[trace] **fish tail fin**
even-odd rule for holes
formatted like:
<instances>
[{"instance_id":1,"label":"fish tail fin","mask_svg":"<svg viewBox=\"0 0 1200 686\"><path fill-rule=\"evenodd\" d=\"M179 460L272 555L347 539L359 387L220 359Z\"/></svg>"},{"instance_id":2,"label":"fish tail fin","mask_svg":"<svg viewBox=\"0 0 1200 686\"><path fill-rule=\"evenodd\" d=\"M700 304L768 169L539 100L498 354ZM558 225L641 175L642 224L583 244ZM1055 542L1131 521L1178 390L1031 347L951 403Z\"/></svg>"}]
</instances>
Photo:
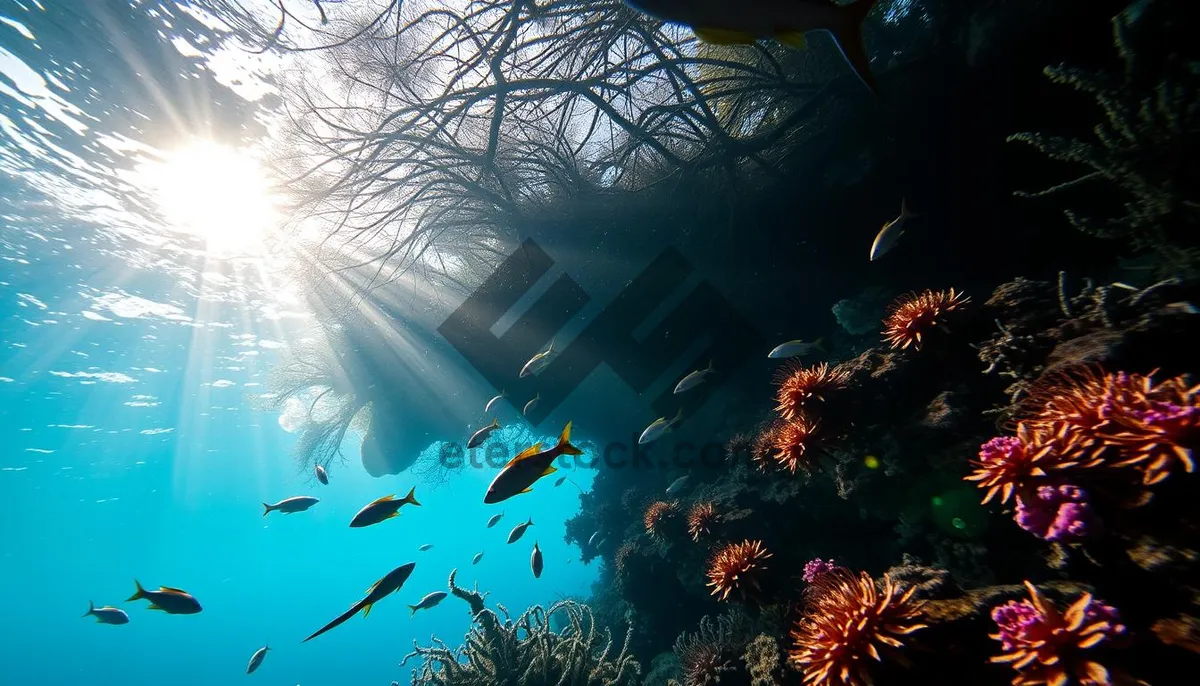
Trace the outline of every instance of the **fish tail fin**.
<instances>
[{"instance_id":1,"label":"fish tail fin","mask_svg":"<svg viewBox=\"0 0 1200 686\"><path fill-rule=\"evenodd\" d=\"M264 502L262 504L264 508L263 517L265 517L273 510L272 506Z\"/></svg>"},{"instance_id":2,"label":"fish tail fin","mask_svg":"<svg viewBox=\"0 0 1200 686\"><path fill-rule=\"evenodd\" d=\"M125 601L130 602L141 599L145 597L145 592L139 581L135 579L135 585L136 589L134 594Z\"/></svg>"},{"instance_id":3,"label":"fish tail fin","mask_svg":"<svg viewBox=\"0 0 1200 686\"><path fill-rule=\"evenodd\" d=\"M416 605L408 605L408 606L411 611L411 615L409 616L415 616L416 611L420 608Z\"/></svg>"},{"instance_id":4,"label":"fish tail fin","mask_svg":"<svg viewBox=\"0 0 1200 686\"><path fill-rule=\"evenodd\" d=\"M846 18L845 22L835 34L839 46L845 57L857 75L874 95L876 91L876 85L874 77L870 70L869 59L862 38L862 26L867 16L878 0L854 0L856 1L843 7Z\"/></svg>"},{"instance_id":5,"label":"fish tail fin","mask_svg":"<svg viewBox=\"0 0 1200 686\"><path fill-rule=\"evenodd\" d=\"M527 521L526 526L530 526L534 524L534 523L531 517L529 517Z\"/></svg>"},{"instance_id":6,"label":"fish tail fin","mask_svg":"<svg viewBox=\"0 0 1200 686\"><path fill-rule=\"evenodd\" d=\"M89 600L89 610L83 614L81 618L85 618L94 614L95 610L94 603Z\"/></svg>"},{"instance_id":7,"label":"fish tail fin","mask_svg":"<svg viewBox=\"0 0 1200 686\"><path fill-rule=\"evenodd\" d=\"M404 502L417 506L421 506L421 504L416 500L415 495L415 487L411 487L409 493L404 497Z\"/></svg>"},{"instance_id":8,"label":"fish tail fin","mask_svg":"<svg viewBox=\"0 0 1200 686\"><path fill-rule=\"evenodd\" d=\"M562 453L569 455L581 455L582 451L570 443L570 438L571 422L568 421L559 437L557 446Z\"/></svg>"},{"instance_id":9,"label":"fish tail fin","mask_svg":"<svg viewBox=\"0 0 1200 686\"><path fill-rule=\"evenodd\" d=\"M819 350L824 353L828 351L823 344L823 337L819 337L812 343L813 347Z\"/></svg>"},{"instance_id":10,"label":"fish tail fin","mask_svg":"<svg viewBox=\"0 0 1200 686\"><path fill-rule=\"evenodd\" d=\"M676 425L682 420L683 416L683 410L681 406L677 412L676 416L674 418L671 422L672 425Z\"/></svg>"},{"instance_id":11,"label":"fish tail fin","mask_svg":"<svg viewBox=\"0 0 1200 686\"><path fill-rule=\"evenodd\" d=\"M710 359L710 361L708 365L707 370L710 374L716 372L715 361L716 360Z\"/></svg>"},{"instance_id":12,"label":"fish tail fin","mask_svg":"<svg viewBox=\"0 0 1200 686\"><path fill-rule=\"evenodd\" d=\"M498 423L498 418L493 418L493 420L491 424L491 426L498 429L500 426L499 421Z\"/></svg>"},{"instance_id":13,"label":"fish tail fin","mask_svg":"<svg viewBox=\"0 0 1200 686\"><path fill-rule=\"evenodd\" d=\"M916 213L911 212L908 208L906 198L902 198L901 216L908 218L913 218L921 216Z\"/></svg>"}]
</instances>

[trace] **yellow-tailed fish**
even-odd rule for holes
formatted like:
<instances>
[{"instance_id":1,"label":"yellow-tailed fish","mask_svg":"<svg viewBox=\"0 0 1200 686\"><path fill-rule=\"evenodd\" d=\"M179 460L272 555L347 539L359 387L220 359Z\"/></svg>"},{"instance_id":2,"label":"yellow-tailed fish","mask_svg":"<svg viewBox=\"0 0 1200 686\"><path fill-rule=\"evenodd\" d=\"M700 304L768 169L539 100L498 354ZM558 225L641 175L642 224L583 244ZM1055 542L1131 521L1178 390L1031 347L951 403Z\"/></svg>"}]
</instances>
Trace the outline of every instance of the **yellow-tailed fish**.
<instances>
[{"instance_id":1,"label":"yellow-tailed fish","mask_svg":"<svg viewBox=\"0 0 1200 686\"><path fill-rule=\"evenodd\" d=\"M906 203L906 199L902 199L902 204L899 216L883 225L872 243L869 257L870 261L875 261L890 250L899 240L904 231L904 225L907 219L920 216L909 211Z\"/></svg>"},{"instance_id":2,"label":"yellow-tailed fish","mask_svg":"<svg viewBox=\"0 0 1200 686\"><path fill-rule=\"evenodd\" d=\"M402 499L396 500L394 495L389 495L376 500L362 508L351 521L350 526L356 528L369 526L397 516L400 508L408 503L419 507L420 504L415 498L415 487Z\"/></svg>"},{"instance_id":3,"label":"yellow-tailed fish","mask_svg":"<svg viewBox=\"0 0 1200 686\"><path fill-rule=\"evenodd\" d=\"M491 398L486 405L484 409L484 414L491 414L494 406L502 399L506 397L506 393L502 390L499 394Z\"/></svg>"},{"instance_id":4,"label":"yellow-tailed fish","mask_svg":"<svg viewBox=\"0 0 1200 686\"><path fill-rule=\"evenodd\" d=\"M147 591L135 580L136 592L125 602L130 602L141 599L146 599L150 601L149 609L162 611L171 614L194 614L202 611L201 605L192 595L180 589L162 586L157 591Z\"/></svg>"},{"instance_id":5,"label":"yellow-tailed fish","mask_svg":"<svg viewBox=\"0 0 1200 686\"><path fill-rule=\"evenodd\" d=\"M472 449L477 447L485 442L492 432L500 428L498 420L494 418L491 424L487 425L473 433L469 439L467 445L467 449Z\"/></svg>"},{"instance_id":6,"label":"yellow-tailed fish","mask_svg":"<svg viewBox=\"0 0 1200 686\"><path fill-rule=\"evenodd\" d=\"M546 350L535 355L524 365L520 371L519 377L522 378L539 373L549 362L549 358L553 351L553 341L551 341L549 346Z\"/></svg>"},{"instance_id":7,"label":"yellow-tailed fish","mask_svg":"<svg viewBox=\"0 0 1200 686\"><path fill-rule=\"evenodd\" d=\"M401 588L415 567L415 563L408 563L391 571L368 589L367 594L344 613L327 624L304 640L306 642L344 623L360 611L363 611L364 617L368 616L373 604Z\"/></svg>"},{"instance_id":8,"label":"yellow-tailed fish","mask_svg":"<svg viewBox=\"0 0 1200 686\"><path fill-rule=\"evenodd\" d=\"M646 444L656 440L669 431L672 427L680 422L682 418L682 409L680 409L674 419L669 420L664 417L660 417L653 422L643 431L638 440L638 444Z\"/></svg>"},{"instance_id":9,"label":"yellow-tailed fish","mask_svg":"<svg viewBox=\"0 0 1200 686\"><path fill-rule=\"evenodd\" d=\"M699 385L711 374L715 372L715 368L711 360L708 367L704 369L694 371L685 376L677 385L672 393L676 394L683 393Z\"/></svg>"},{"instance_id":10,"label":"yellow-tailed fish","mask_svg":"<svg viewBox=\"0 0 1200 686\"><path fill-rule=\"evenodd\" d=\"M823 338L819 338L813 342L809 342L799 339L786 342L777 346L768 353L768 358L773 359L784 359L799 356L806 356L812 354L815 349L824 352L823 342Z\"/></svg>"},{"instance_id":11,"label":"yellow-tailed fish","mask_svg":"<svg viewBox=\"0 0 1200 686\"><path fill-rule=\"evenodd\" d=\"M561 455L579 455L583 452L570 443L571 422L567 422L559 437L557 444L548 450L542 451L540 441L517 455L502 469L489 486L484 499L484 503L491 504L500 502L521 493L528 492L533 483L539 479L556 471L552 464L555 459Z\"/></svg>"}]
</instances>

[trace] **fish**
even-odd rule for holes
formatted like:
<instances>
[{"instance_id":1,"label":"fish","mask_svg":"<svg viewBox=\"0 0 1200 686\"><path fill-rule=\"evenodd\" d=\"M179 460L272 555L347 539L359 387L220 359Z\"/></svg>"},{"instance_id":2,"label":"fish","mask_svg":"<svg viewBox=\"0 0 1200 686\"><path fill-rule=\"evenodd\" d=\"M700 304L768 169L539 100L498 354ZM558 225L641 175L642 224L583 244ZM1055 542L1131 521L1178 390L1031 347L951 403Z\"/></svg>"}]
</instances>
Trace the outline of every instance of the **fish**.
<instances>
[{"instance_id":1,"label":"fish","mask_svg":"<svg viewBox=\"0 0 1200 686\"><path fill-rule=\"evenodd\" d=\"M540 391L534 398L527 402L522 411L523 415L527 415L536 408L540 400Z\"/></svg>"},{"instance_id":2,"label":"fish","mask_svg":"<svg viewBox=\"0 0 1200 686\"><path fill-rule=\"evenodd\" d=\"M293 496L280 501L274 504L262 503L264 508L263 517L266 517L271 511L279 511L285 514L290 514L307 510L319 502L319 499L311 496Z\"/></svg>"},{"instance_id":3,"label":"fish","mask_svg":"<svg viewBox=\"0 0 1200 686\"><path fill-rule=\"evenodd\" d=\"M567 477L563 476L556 480L554 484L554 488L560 486L566 481Z\"/></svg>"},{"instance_id":4,"label":"fish","mask_svg":"<svg viewBox=\"0 0 1200 686\"><path fill-rule=\"evenodd\" d=\"M557 471L552 462L561 455L579 455L583 452L570 443L571 422L569 420L560 434L557 444L548 450L541 451L542 443L537 443L522 451L505 465L490 484L484 498L484 504L494 504L530 490L534 482Z\"/></svg>"},{"instance_id":5,"label":"fish","mask_svg":"<svg viewBox=\"0 0 1200 686\"><path fill-rule=\"evenodd\" d=\"M803 50L807 47L806 32L822 30L832 34L842 54L860 80L874 93L875 84L862 38L862 24L877 0L857 0L847 5L838 6L829 0L743 0L737 3L726 0L624 0L632 8L662 21L689 26L698 39L706 43L720 45L751 44L760 39L773 40L790 47Z\"/></svg>"},{"instance_id":6,"label":"fish","mask_svg":"<svg viewBox=\"0 0 1200 686\"><path fill-rule=\"evenodd\" d=\"M402 499L396 500L393 494L380 498L365 506L353 517L349 527L359 528L372 525L397 516L400 508L408 503L419 507L420 504L415 498L415 487Z\"/></svg>"},{"instance_id":7,"label":"fish","mask_svg":"<svg viewBox=\"0 0 1200 686\"><path fill-rule=\"evenodd\" d=\"M487 425L473 433L469 439L467 445L468 449L476 448L484 443L492 432L500 428L498 420L494 418L491 424Z\"/></svg>"},{"instance_id":8,"label":"fish","mask_svg":"<svg viewBox=\"0 0 1200 686\"><path fill-rule=\"evenodd\" d=\"M484 554L483 552L479 552L473 556L472 561L473 565L477 564L483 558Z\"/></svg>"},{"instance_id":9,"label":"fish","mask_svg":"<svg viewBox=\"0 0 1200 686\"><path fill-rule=\"evenodd\" d=\"M418 550L423 552L429 550L433 548L433 544L422 544L418 549Z\"/></svg>"},{"instance_id":10,"label":"fish","mask_svg":"<svg viewBox=\"0 0 1200 686\"><path fill-rule=\"evenodd\" d=\"M394 569L371 586L364 597L353 605L345 612L306 638L301 642L306 642L340 625L362 610L364 618L368 616L373 605L392 593L398 591L409 577L415 567L415 563L410 562Z\"/></svg>"},{"instance_id":11,"label":"fish","mask_svg":"<svg viewBox=\"0 0 1200 686\"><path fill-rule=\"evenodd\" d=\"M314 470L316 478L320 483L324 485L328 485L329 481L327 471L320 465L316 465Z\"/></svg>"},{"instance_id":12,"label":"fish","mask_svg":"<svg viewBox=\"0 0 1200 686\"><path fill-rule=\"evenodd\" d=\"M252 656L247 667L246 673L250 674L257 670L261 665L265 657L266 653L270 650L269 646L264 646L255 652Z\"/></svg>"},{"instance_id":13,"label":"fish","mask_svg":"<svg viewBox=\"0 0 1200 686\"><path fill-rule=\"evenodd\" d=\"M491 414L492 409L497 402L506 397L506 393L502 390L499 394L491 398L486 405L484 409L484 414Z\"/></svg>"},{"instance_id":14,"label":"fish","mask_svg":"<svg viewBox=\"0 0 1200 686\"><path fill-rule=\"evenodd\" d=\"M545 368L549 361L549 357L553 350L553 339L546 350L535 355L528 361L525 364L520 371L519 378L523 378L531 375L535 375Z\"/></svg>"},{"instance_id":15,"label":"fish","mask_svg":"<svg viewBox=\"0 0 1200 686\"><path fill-rule=\"evenodd\" d=\"M157 591L146 591L139 582L135 579L136 592L125 602L131 602L141 599L146 599L150 601L149 609L162 611L171 614L195 614L202 611L202 607L195 597L180 589L162 586Z\"/></svg>"},{"instance_id":16,"label":"fish","mask_svg":"<svg viewBox=\"0 0 1200 686\"><path fill-rule=\"evenodd\" d=\"M543 568L543 556L536 540L531 555L531 568L535 578L540 578Z\"/></svg>"},{"instance_id":17,"label":"fish","mask_svg":"<svg viewBox=\"0 0 1200 686\"><path fill-rule=\"evenodd\" d=\"M415 615L418 610L425 609L431 609L437 605L447 596L447 592L438 591L429 593L425 596L415 605L409 605L412 615Z\"/></svg>"},{"instance_id":18,"label":"fish","mask_svg":"<svg viewBox=\"0 0 1200 686\"><path fill-rule=\"evenodd\" d=\"M884 224L873 241L868 259L873 262L881 257L895 246L904 232L904 224L907 219L920 216L910 212L907 207L906 199L902 199L902 204L900 214L897 218Z\"/></svg>"},{"instance_id":19,"label":"fish","mask_svg":"<svg viewBox=\"0 0 1200 686\"><path fill-rule=\"evenodd\" d=\"M534 524L531 517L527 522L519 524L511 530L507 540L507 544L512 544L521 538L528 527Z\"/></svg>"},{"instance_id":20,"label":"fish","mask_svg":"<svg viewBox=\"0 0 1200 686\"><path fill-rule=\"evenodd\" d=\"M707 369L693 371L687 375L678 383L673 392L675 394L683 393L699 385L711 374L715 372L715 368L711 359Z\"/></svg>"},{"instance_id":21,"label":"fish","mask_svg":"<svg viewBox=\"0 0 1200 686\"><path fill-rule=\"evenodd\" d=\"M1169 311L1179 313L1193 315L1200 313L1200 309L1191 303L1186 301L1179 301L1167 304L1164 308Z\"/></svg>"},{"instance_id":22,"label":"fish","mask_svg":"<svg viewBox=\"0 0 1200 686\"><path fill-rule=\"evenodd\" d=\"M588 545L591 546L593 545L600 533L599 531L595 531L592 535L588 540Z\"/></svg>"},{"instance_id":23,"label":"fish","mask_svg":"<svg viewBox=\"0 0 1200 686\"><path fill-rule=\"evenodd\" d=\"M680 477L671 483L667 488L665 492L668 495L673 495L679 492L686 484L690 476L685 475Z\"/></svg>"},{"instance_id":24,"label":"fish","mask_svg":"<svg viewBox=\"0 0 1200 686\"><path fill-rule=\"evenodd\" d=\"M504 515L503 510L502 512L492 516L488 521L486 525L487 528L491 528L501 520Z\"/></svg>"},{"instance_id":25,"label":"fish","mask_svg":"<svg viewBox=\"0 0 1200 686\"><path fill-rule=\"evenodd\" d=\"M89 600L89 610L82 617L94 616L99 624L121 625L126 624L130 621L127 613L115 607L107 606L96 608L93 603Z\"/></svg>"},{"instance_id":26,"label":"fish","mask_svg":"<svg viewBox=\"0 0 1200 686\"><path fill-rule=\"evenodd\" d=\"M798 339L786 342L777 346L768 353L768 358L773 359L784 359L799 356L806 356L811 354L815 350L825 351L822 338L818 338L816 341L808 342Z\"/></svg>"},{"instance_id":27,"label":"fish","mask_svg":"<svg viewBox=\"0 0 1200 686\"><path fill-rule=\"evenodd\" d=\"M674 419L669 420L664 417L660 417L653 422L643 431L638 440L639 445L646 444L656 440L669 431L672 427L680 422L682 418L682 409L680 409Z\"/></svg>"}]
</instances>

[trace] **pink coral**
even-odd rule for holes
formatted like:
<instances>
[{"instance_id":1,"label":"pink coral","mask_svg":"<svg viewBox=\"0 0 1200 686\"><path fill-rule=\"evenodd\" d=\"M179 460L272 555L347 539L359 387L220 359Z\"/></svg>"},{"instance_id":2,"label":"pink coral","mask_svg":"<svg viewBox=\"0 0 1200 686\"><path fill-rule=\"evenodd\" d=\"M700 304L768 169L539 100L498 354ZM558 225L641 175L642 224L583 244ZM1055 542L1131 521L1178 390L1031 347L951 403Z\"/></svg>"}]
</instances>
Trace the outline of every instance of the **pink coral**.
<instances>
[{"instance_id":1,"label":"pink coral","mask_svg":"<svg viewBox=\"0 0 1200 686\"><path fill-rule=\"evenodd\" d=\"M806 563L803 570L803 580L807 583L812 584L819 578L829 572L840 568L832 559L825 561L818 558Z\"/></svg>"},{"instance_id":2,"label":"pink coral","mask_svg":"<svg viewBox=\"0 0 1200 686\"><path fill-rule=\"evenodd\" d=\"M1042 485L1030 498L1018 493L1015 521L1024 529L1047 541L1070 541L1086 537L1093 528L1093 514L1086 491L1074 485L1064 484L1058 486Z\"/></svg>"}]
</instances>

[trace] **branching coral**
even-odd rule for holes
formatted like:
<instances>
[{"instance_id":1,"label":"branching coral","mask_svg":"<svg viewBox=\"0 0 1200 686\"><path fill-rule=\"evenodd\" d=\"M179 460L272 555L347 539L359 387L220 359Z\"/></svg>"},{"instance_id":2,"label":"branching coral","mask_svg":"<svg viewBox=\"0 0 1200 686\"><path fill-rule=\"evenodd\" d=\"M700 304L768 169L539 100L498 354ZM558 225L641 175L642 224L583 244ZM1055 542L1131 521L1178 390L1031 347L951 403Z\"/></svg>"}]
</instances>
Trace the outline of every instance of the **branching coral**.
<instances>
[{"instance_id":1,"label":"branching coral","mask_svg":"<svg viewBox=\"0 0 1200 686\"><path fill-rule=\"evenodd\" d=\"M498 686L502 685L541 686L616 686L635 683L640 668L628 651L632 627L617 654L613 655L614 643L608 631L599 631L590 607L571 600L558 601L547 609L535 605L513 621L501 606L498 614L484 606L484 594L455 585L456 570L450 573L449 586L451 593L469 605L474 623L463 646L455 650L436 639L430 647L414 646L414 652L406 656L402 664L415 657L423 661L413 673L413 686ZM560 624L565 628L555 632L551 626Z\"/></svg>"},{"instance_id":2,"label":"branching coral","mask_svg":"<svg viewBox=\"0 0 1200 686\"><path fill-rule=\"evenodd\" d=\"M1016 686L1052 685L1061 686L1071 683L1100 686L1112 683L1109 672L1103 665L1089 658L1085 652L1126 631L1114 608L1094 600L1090 593L1082 594L1065 612L1060 613L1053 604L1045 600L1031 583L1025 581L1030 596L1029 600L1011 601L992 610L992 617L1000 629L991 637L1001 642L1003 654L990 658L993 663L1009 663L1018 673L1011 682Z\"/></svg>"},{"instance_id":3,"label":"branching coral","mask_svg":"<svg viewBox=\"0 0 1200 686\"><path fill-rule=\"evenodd\" d=\"M757 589L759 584L758 578L765 568L764 561L772 556L760 541L745 540L740 543L728 544L717 550L709 562L707 574L709 580L707 585L712 589L711 594L718 596L720 600L727 600L731 593L735 591L744 594L747 586Z\"/></svg>"},{"instance_id":4,"label":"branching coral","mask_svg":"<svg viewBox=\"0 0 1200 686\"><path fill-rule=\"evenodd\" d=\"M1196 195L1200 149L1200 73L1178 52L1160 61L1142 57L1132 38L1149 36L1153 26L1162 24L1162 12L1172 12L1169 2L1145 2L1135 24L1126 13L1113 18L1114 43L1124 68L1120 77L1062 65L1044 69L1054 83L1066 84L1093 97L1105 112L1105 119L1094 128L1095 140L1072 139L1035 133L1018 133L1008 140L1028 143L1051 158L1090 168L1083 176L1037 193L1017 193L1029 197L1050 196L1094 182L1105 182L1125 196L1124 214L1098 220L1073 209L1065 211L1068 219L1077 229L1097 236L1130 241L1136 248L1157 250L1166 257L1178 257L1182 246L1192 244L1194 232L1200 223L1200 195ZM1154 52L1167 53L1175 48L1157 41Z\"/></svg>"},{"instance_id":5,"label":"branching coral","mask_svg":"<svg viewBox=\"0 0 1200 686\"><path fill-rule=\"evenodd\" d=\"M710 535L713 524L718 520L718 514L714 503L705 501L693 504L688 513L687 518L688 532L694 542L699 542L701 538Z\"/></svg>"},{"instance_id":6,"label":"branching coral","mask_svg":"<svg viewBox=\"0 0 1200 686\"><path fill-rule=\"evenodd\" d=\"M824 400L824 394L846 388L849 378L849 372L838 367L831 368L826 362L811 367L795 364L784 367L776 376L776 382L779 387L776 396L777 405L776 410L784 420L793 421L800 418L806 406L815 401L819 402Z\"/></svg>"},{"instance_id":7,"label":"branching coral","mask_svg":"<svg viewBox=\"0 0 1200 686\"><path fill-rule=\"evenodd\" d=\"M709 615L702 618L697 632L680 634L674 645L674 651L679 661L684 686L707 686L721 682L721 674L736 670L735 660L746 642L744 617L740 614L733 613L717 617L715 622Z\"/></svg>"},{"instance_id":8,"label":"branching coral","mask_svg":"<svg viewBox=\"0 0 1200 686\"><path fill-rule=\"evenodd\" d=\"M743 657L750 680L750 686L776 686L782 682L782 664L779 646L775 638L767 634L760 634L747 645Z\"/></svg>"},{"instance_id":9,"label":"branching coral","mask_svg":"<svg viewBox=\"0 0 1200 686\"><path fill-rule=\"evenodd\" d=\"M928 289L918 294L907 294L896 299L892 304L884 321L884 339L893 348L907 349L912 346L919 350L925 338L929 336L936 327L944 325L948 316L970 302L970 299L953 289L937 292Z\"/></svg>"},{"instance_id":10,"label":"branching coral","mask_svg":"<svg viewBox=\"0 0 1200 686\"><path fill-rule=\"evenodd\" d=\"M818 686L837 684L860 686L872 683L868 670L869 660L883 661L883 652L892 651L898 661L903 658L894 652L903 646L901 638L926 627L920 620L921 603L912 599L915 586L902 592L888 574L878 585L866 572L855 575L842 567L820 574L805 592L806 603L805 614L790 633L794 644L789 656L791 663L803 672L805 685Z\"/></svg>"}]
</instances>

